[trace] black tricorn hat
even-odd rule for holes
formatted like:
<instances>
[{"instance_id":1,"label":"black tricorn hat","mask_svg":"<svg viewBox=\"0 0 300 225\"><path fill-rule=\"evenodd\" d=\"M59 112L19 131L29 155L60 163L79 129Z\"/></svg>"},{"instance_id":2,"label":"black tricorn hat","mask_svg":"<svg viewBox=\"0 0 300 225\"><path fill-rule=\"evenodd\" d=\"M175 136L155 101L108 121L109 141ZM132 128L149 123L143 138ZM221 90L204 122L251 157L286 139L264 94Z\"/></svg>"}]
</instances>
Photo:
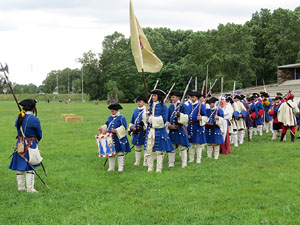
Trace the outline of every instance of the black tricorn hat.
<instances>
[{"instance_id":1,"label":"black tricorn hat","mask_svg":"<svg viewBox=\"0 0 300 225\"><path fill-rule=\"evenodd\" d=\"M282 97L283 94L279 92L277 92L276 95L281 95Z\"/></svg>"},{"instance_id":2,"label":"black tricorn hat","mask_svg":"<svg viewBox=\"0 0 300 225\"><path fill-rule=\"evenodd\" d=\"M234 98L234 99L238 99L241 100L241 99L239 95L235 95Z\"/></svg>"},{"instance_id":3,"label":"black tricorn hat","mask_svg":"<svg viewBox=\"0 0 300 225\"><path fill-rule=\"evenodd\" d=\"M253 97L247 97L247 101L249 102L253 101Z\"/></svg>"},{"instance_id":4,"label":"black tricorn hat","mask_svg":"<svg viewBox=\"0 0 300 225\"><path fill-rule=\"evenodd\" d=\"M118 103L114 103L110 105L109 104L108 109L116 110L123 109L121 105Z\"/></svg>"},{"instance_id":5,"label":"black tricorn hat","mask_svg":"<svg viewBox=\"0 0 300 225\"><path fill-rule=\"evenodd\" d=\"M146 104L147 101L145 97L143 96L139 96L136 100L136 102L140 101L144 101Z\"/></svg>"},{"instance_id":6,"label":"black tricorn hat","mask_svg":"<svg viewBox=\"0 0 300 225\"><path fill-rule=\"evenodd\" d=\"M282 100L282 97L278 96L274 98L276 99L274 100Z\"/></svg>"},{"instance_id":7,"label":"black tricorn hat","mask_svg":"<svg viewBox=\"0 0 300 225\"><path fill-rule=\"evenodd\" d=\"M151 91L151 94L157 94L159 96L163 96L167 94L162 90L160 89L155 89Z\"/></svg>"},{"instance_id":8,"label":"black tricorn hat","mask_svg":"<svg viewBox=\"0 0 300 225\"><path fill-rule=\"evenodd\" d=\"M21 100L23 101L19 102L19 106L20 105L24 107L27 107L34 108L36 104L37 101L33 99L24 99L26 100Z\"/></svg>"},{"instance_id":9,"label":"black tricorn hat","mask_svg":"<svg viewBox=\"0 0 300 225\"><path fill-rule=\"evenodd\" d=\"M173 96L182 97L182 93L181 93L177 91L172 91L170 94L170 96Z\"/></svg>"},{"instance_id":10,"label":"black tricorn hat","mask_svg":"<svg viewBox=\"0 0 300 225\"><path fill-rule=\"evenodd\" d=\"M253 98L254 99L255 98L259 98L259 94L257 93L253 93L252 99Z\"/></svg>"},{"instance_id":11,"label":"black tricorn hat","mask_svg":"<svg viewBox=\"0 0 300 225\"><path fill-rule=\"evenodd\" d=\"M190 96L197 96L195 97L199 98L201 94L199 92L195 91L189 91L188 94Z\"/></svg>"},{"instance_id":12,"label":"black tricorn hat","mask_svg":"<svg viewBox=\"0 0 300 225\"><path fill-rule=\"evenodd\" d=\"M210 103L214 103L218 101L218 99L214 97L212 97L206 102L210 104Z\"/></svg>"}]
</instances>

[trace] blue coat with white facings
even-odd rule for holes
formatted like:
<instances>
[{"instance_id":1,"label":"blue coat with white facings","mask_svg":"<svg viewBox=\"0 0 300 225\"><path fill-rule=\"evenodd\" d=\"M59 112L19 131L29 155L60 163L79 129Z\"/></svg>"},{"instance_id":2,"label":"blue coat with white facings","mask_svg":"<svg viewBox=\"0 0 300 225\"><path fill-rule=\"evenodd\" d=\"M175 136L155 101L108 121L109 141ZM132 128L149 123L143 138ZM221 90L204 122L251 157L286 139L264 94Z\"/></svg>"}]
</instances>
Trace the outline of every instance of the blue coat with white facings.
<instances>
[{"instance_id":1,"label":"blue coat with white facings","mask_svg":"<svg viewBox=\"0 0 300 225\"><path fill-rule=\"evenodd\" d=\"M198 117L200 103L196 103L198 104L190 104L189 107L189 123L188 127L189 141L191 143L205 144L207 143L206 140L205 130L203 126L200 126L200 122L201 121L197 120L197 115ZM200 115L206 117L206 108L204 104L201 104ZM190 124L190 122L194 122L196 124Z\"/></svg>"},{"instance_id":2,"label":"blue coat with white facings","mask_svg":"<svg viewBox=\"0 0 300 225\"><path fill-rule=\"evenodd\" d=\"M256 119L255 117L253 126L256 128L258 124L259 125L263 125L263 114L261 117L259 114L260 111L264 111L264 109L262 104L259 100L255 101L257 102L253 101L250 107L251 113L255 112L256 114Z\"/></svg>"},{"instance_id":3,"label":"blue coat with white facings","mask_svg":"<svg viewBox=\"0 0 300 225\"><path fill-rule=\"evenodd\" d=\"M111 134L111 130L114 129L121 127L123 125L125 128L126 131L127 127L127 123L125 117L121 115L117 116L118 117L109 116L107 121L105 124L107 125L108 133L109 131ZM130 144L129 143L127 136L124 137L120 139L115 135L114 134L113 140L116 151L117 152L131 152Z\"/></svg>"},{"instance_id":4,"label":"blue coat with white facings","mask_svg":"<svg viewBox=\"0 0 300 225\"><path fill-rule=\"evenodd\" d=\"M153 151L172 151L175 149L174 148L170 140L166 130L166 129L165 125L163 128L155 128L155 137ZM164 125L167 121L168 115L168 109L166 105L164 104L159 103L155 105L154 117L160 117L160 115L163 119L163 121ZM144 148L146 149L148 136L150 129L154 129L149 127L152 125L148 122L147 130L146 131ZM153 110L153 102L150 106L150 114L153 115L152 108Z\"/></svg>"},{"instance_id":5,"label":"blue coat with white facings","mask_svg":"<svg viewBox=\"0 0 300 225\"><path fill-rule=\"evenodd\" d=\"M36 138L36 140L32 142L32 143L30 147L34 149L38 147L37 144L42 138L42 131L40 123L40 120L31 113L26 112L24 119L23 117L22 127L25 137L32 138ZM9 168L9 169L19 171L27 171L32 170L25 161L26 160L22 159L16 152L13 155ZM22 136L22 135L21 131L17 128L17 130L18 136ZM26 157L29 161L29 155L28 150L26 154L25 155L25 159ZM26 148L26 142L24 140L24 145ZM20 140L18 140L16 144L18 144ZM36 167L40 165L39 163L38 165L32 167ZM17 122L16 121L15 126L17 126Z\"/></svg>"},{"instance_id":6,"label":"blue coat with white facings","mask_svg":"<svg viewBox=\"0 0 300 225\"><path fill-rule=\"evenodd\" d=\"M188 139L188 135L183 127L185 125L181 125L179 129L180 130L169 130L169 137L172 143L172 144L181 145L182 145L190 147L190 144ZM171 125L178 125L178 119L175 117L180 103L176 103L176 109L173 103L169 106L168 113L168 120ZM180 111L180 113L188 115L188 106L184 104L183 104L179 111Z\"/></svg>"},{"instance_id":7,"label":"blue coat with white facings","mask_svg":"<svg viewBox=\"0 0 300 225\"><path fill-rule=\"evenodd\" d=\"M130 123L134 125L135 128L140 128L139 124L142 120L143 122L143 114L145 110L144 108L142 109L137 109L139 108L135 109L132 116L131 121ZM144 135L142 130L137 134L132 134L132 144L137 146L142 145L144 145L145 139ZM147 124L143 125L146 126L146 125Z\"/></svg>"},{"instance_id":8,"label":"blue coat with white facings","mask_svg":"<svg viewBox=\"0 0 300 225\"><path fill-rule=\"evenodd\" d=\"M212 144L223 144L224 142L223 136L220 127L217 125L215 125L213 129L207 129L205 130L207 143ZM218 108L218 111L217 108L215 108L213 109L207 108L206 111L208 119L209 117L208 123L214 123L216 122L215 117L217 110L218 112L218 116L220 117L224 117L224 113L222 109Z\"/></svg>"}]
</instances>

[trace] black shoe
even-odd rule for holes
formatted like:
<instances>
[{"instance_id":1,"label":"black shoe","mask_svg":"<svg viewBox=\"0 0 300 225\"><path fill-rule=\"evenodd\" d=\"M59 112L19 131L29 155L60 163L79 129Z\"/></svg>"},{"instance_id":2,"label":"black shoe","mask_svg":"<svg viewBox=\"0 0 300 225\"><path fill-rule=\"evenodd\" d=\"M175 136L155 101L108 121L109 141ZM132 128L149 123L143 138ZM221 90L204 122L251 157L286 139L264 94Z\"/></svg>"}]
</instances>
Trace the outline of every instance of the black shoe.
<instances>
[{"instance_id":1,"label":"black shoe","mask_svg":"<svg viewBox=\"0 0 300 225\"><path fill-rule=\"evenodd\" d=\"M291 142L295 142L295 135L291 133Z\"/></svg>"},{"instance_id":2,"label":"black shoe","mask_svg":"<svg viewBox=\"0 0 300 225\"><path fill-rule=\"evenodd\" d=\"M297 139L300 139L300 136L298 136Z\"/></svg>"},{"instance_id":3,"label":"black shoe","mask_svg":"<svg viewBox=\"0 0 300 225\"><path fill-rule=\"evenodd\" d=\"M285 136L285 134L282 134L281 137L280 142L282 142Z\"/></svg>"}]
</instances>

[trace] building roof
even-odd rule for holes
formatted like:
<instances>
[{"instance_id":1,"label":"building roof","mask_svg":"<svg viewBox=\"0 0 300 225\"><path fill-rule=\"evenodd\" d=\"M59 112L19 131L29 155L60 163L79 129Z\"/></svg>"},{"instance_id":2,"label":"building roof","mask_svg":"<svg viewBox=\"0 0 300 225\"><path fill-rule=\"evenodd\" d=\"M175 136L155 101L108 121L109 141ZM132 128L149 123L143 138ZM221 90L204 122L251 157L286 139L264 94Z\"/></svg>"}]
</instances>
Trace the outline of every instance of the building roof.
<instances>
[{"instance_id":1,"label":"building roof","mask_svg":"<svg viewBox=\"0 0 300 225\"><path fill-rule=\"evenodd\" d=\"M293 68L300 68L300 63L296 63L298 64L290 64L286 65L278 66L278 69Z\"/></svg>"}]
</instances>

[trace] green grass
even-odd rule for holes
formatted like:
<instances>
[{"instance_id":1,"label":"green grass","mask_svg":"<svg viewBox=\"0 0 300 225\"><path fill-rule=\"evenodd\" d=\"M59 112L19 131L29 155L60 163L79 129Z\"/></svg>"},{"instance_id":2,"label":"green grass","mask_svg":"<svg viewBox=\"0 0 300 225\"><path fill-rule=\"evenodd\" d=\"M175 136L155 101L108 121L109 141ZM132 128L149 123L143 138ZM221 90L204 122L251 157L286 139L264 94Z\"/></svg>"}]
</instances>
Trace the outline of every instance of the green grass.
<instances>
[{"instance_id":1,"label":"green grass","mask_svg":"<svg viewBox=\"0 0 300 225\"><path fill-rule=\"evenodd\" d=\"M48 174L46 178L39 166L38 171L49 185L51 190L46 189L36 177L36 187L40 194L18 193L14 172L8 169L10 161L8 157L12 152L12 147L15 142L16 131L13 125L17 115L17 109L15 103L2 101L0 105L0 128L1 132L0 151L0 224L150 224L203 224L207 225L258 224L266 224L283 225L300 224L300 145L298 139L293 145L288 134L288 142L270 141L271 134L266 134L262 137L254 136L254 140L232 150L230 155L221 155L218 161L206 158L206 152L203 152L203 162L199 165L190 163L186 169L181 169L178 152L176 158L176 167L171 169L167 167L167 156L165 156L163 174L146 173L147 168L141 166L137 167L133 166L135 160L134 151L126 156L125 169L124 173L114 172L107 172L107 167L103 169L104 160L97 157L97 146L94 136L98 133L97 128L104 123L110 112L104 103L97 105L87 102L66 105L62 103L52 102L48 104L44 102L38 103L38 111L44 134L40 147ZM83 123L66 123L59 117L64 113L74 113L84 118ZM128 123L135 105L131 104L123 104L124 109L120 112L126 116Z\"/></svg>"}]
</instances>

